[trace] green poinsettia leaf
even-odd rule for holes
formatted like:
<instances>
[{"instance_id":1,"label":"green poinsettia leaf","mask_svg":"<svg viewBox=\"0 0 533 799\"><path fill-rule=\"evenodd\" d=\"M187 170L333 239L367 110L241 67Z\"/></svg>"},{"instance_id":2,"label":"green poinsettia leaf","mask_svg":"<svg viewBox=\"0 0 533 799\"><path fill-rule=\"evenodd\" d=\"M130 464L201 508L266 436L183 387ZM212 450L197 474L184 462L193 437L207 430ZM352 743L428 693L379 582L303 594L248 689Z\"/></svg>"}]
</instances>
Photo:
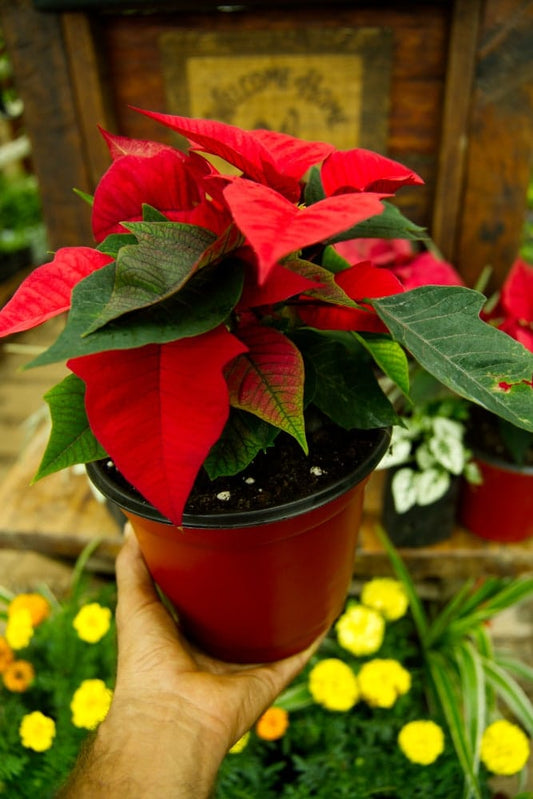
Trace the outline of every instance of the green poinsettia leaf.
<instances>
[{"instance_id":1,"label":"green poinsettia leaf","mask_svg":"<svg viewBox=\"0 0 533 799\"><path fill-rule=\"evenodd\" d=\"M87 193L79 189L75 188L73 189L74 193L90 206L92 207L94 203L94 196Z\"/></svg>"},{"instance_id":2,"label":"green poinsettia leaf","mask_svg":"<svg viewBox=\"0 0 533 799\"><path fill-rule=\"evenodd\" d=\"M168 218L161 212L159 210L148 204L142 203L142 211L143 221L148 222L169 222Z\"/></svg>"},{"instance_id":3,"label":"green poinsettia leaf","mask_svg":"<svg viewBox=\"0 0 533 799\"><path fill-rule=\"evenodd\" d=\"M343 336L336 333L302 330L295 336L295 340L305 358L306 368L314 374L315 390L313 398L314 404L333 421L345 429L385 427L398 422L398 418L392 406L382 391L374 374L371 359L362 346L354 339L348 341L350 334ZM347 364L343 371L339 371L339 363Z\"/></svg>"},{"instance_id":4,"label":"green poinsettia leaf","mask_svg":"<svg viewBox=\"0 0 533 799\"><path fill-rule=\"evenodd\" d=\"M306 205L311 205L325 199L325 194L322 183L320 174L320 170L317 166L313 166L309 171L309 175L308 180L305 186L305 194L304 199Z\"/></svg>"},{"instance_id":5,"label":"green poinsettia leaf","mask_svg":"<svg viewBox=\"0 0 533 799\"><path fill-rule=\"evenodd\" d=\"M74 375L68 375L65 379L45 394L44 398L49 405L52 421L52 428L49 441L34 481L75 464L86 463L106 457L107 453L101 446L93 434L88 422L85 409L85 383Z\"/></svg>"},{"instance_id":6,"label":"green poinsettia leaf","mask_svg":"<svg viewBox=\"0 0 533 799\"><path fill-rule=\"evenodd\" d=\"M334 274L341 272L349 268L350 266L349 262L338 253L333 246L329 245L324 250L322 256L322 266L326 269Z\"/></svg>"},{"instance_id":7,"label":"green poinsettia leaf","mask_svg":"<svg viewBox=\"0 0 533 799\"><path fill-rule=\"evenodd\" d=\"M106 306L84 333L88 335L126 313L159 303L181 289L197 269L200 256L217 237L211 231L191 225L169 222L142 222L124 224L136 237L138 244L122 247L118 254L113 291Z\"/></svg>"},{"instance_id":8,"label":"green poinsettia leaf","mask_svg":"<svg viewBox=\"0 0 533 799\"><path fill-rule=\"evenodd\" d=\"M116 259L119 251L122 247L130 245L137 245L137 239L133 234L125 233L123 234L111 234L104 239L97 247L96 249Z\"/></svg>"},{"instance_id":9,"label":"green poinsettia leaf","mask_svg":"<svg viewBox=\"0 0 533 799\"><path fill-rule=\"evenodd\" d=\"M516 425L533 431L533 354L508 335L481 321L479 314L485 302L485 297L477 291L457 286L425 286L397 295L369 300L396 340L402 344L427 371L456 393L479 404Z\"/></svg>"},{"instance_id":10,"label":"green poinsettia leaf","mask_svg":"<svg viewBox=\"0 0 533 799\"><path fill-rule=\"evenodd\" d=\"M408 359L403 349L400 344L389 337L381 334L375 334L371 333L361 334L352 334L356 337L372 356L376 363L384 373L388 377L395 383L407 397L410 390L409 367Z\"/></svg>"},{"instance_id":11,"label":"green poinsettia leaf","mask_svg":"<svg viewBox=\"0 0 533 799\"><path fill-rule=\"evenodd\" d=\"M236 261L204 268L192 278L176 298L172 298L154 308L133 312L125 319L119 318L88 336L83 335L87 328L98 315L109 299L113 290L115 264L110 264L94 272L76 286L72 295L72 305L65 327L53 344L29 364L29 368L105 351L136 348L151 343L163 343L201 334L213 329L225 320L240 298L243 282L243 266Z\"/></svg>"},{"instance_id":12,"label":"green poinsettia leaf","mask_svg":"<svg viewBox=\"0 0 533 799\"><path fill-rule=\"evenodd\" d=\"M232 408L230 416L221 436L211 450L204 464L209 478L213 480L217 477L237 474L247 467L260 451L272 446L280 430L248 412Z\"/></svg>"},{"instance_id":13,"label":"green poinsettia leaf","mask_svg":"<svg viewBox=\"0 0 533 799\"><path fill-rule=\"evenodd\" d=\"M384 211L380 214L372 217L359 223L348 230L330 239L330 243L349 240L355 238L374 238L393 239L397 238L418 241L429 241L430 237L425 229L417 225L407 218L396 206L384 201Z\"/></svg>"}]
</instances>

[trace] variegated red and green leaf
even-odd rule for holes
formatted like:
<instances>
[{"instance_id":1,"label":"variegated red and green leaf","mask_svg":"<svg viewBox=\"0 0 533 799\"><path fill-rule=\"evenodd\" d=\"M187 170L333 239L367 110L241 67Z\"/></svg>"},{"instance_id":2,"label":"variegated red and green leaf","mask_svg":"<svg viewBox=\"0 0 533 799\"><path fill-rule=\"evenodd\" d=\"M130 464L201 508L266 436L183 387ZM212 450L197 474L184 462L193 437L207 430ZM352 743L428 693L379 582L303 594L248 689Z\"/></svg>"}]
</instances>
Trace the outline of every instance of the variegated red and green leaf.
<instances>
[{"instance_id":1,"label":"variegated red and green leaf","mask_svg":"<svg viewBox=\"0 0 533 799\"><path fill-rule=\"evenodd\" d=\"M288 259L284 262L284 266L289 270L315 283L315 286L310 288L306 291L306 296L320 301L350 308L358 307L355 302L341 287L332 272L312 262L296 258L294 259Z\"/></svg>"},{"instance_id":2,"label":"variegated red and green leaf","mask_svg":"<svg viewBox=\"0 0 533 799\"><path fill-rule=\"evenodd\" d=\"M240 328L237 333L239 339L247 345L248 351L239 357L225 369L225 373L230 392L230 401L232 406L249 412L293 436L307 453L303 412L304 367L302 357L296 346L279 331L265 326L250 324Z\"/></svg>"},{"instance_id":3,"label":"variegated red and green leaf","mask_svg":"<svg viewBox=\"0 0 533 799\"><path fill-rule=\"evenodd\" d=\"M203 335L162 345L149 345L135 350L106 352L68 361L68 367L86 383L86 409L91 428L122 474L140 491L142 495L175 524L180 524L184 507L196 476L211 447L221 434L229 414L229 393L223 374L224 367L234 358L245 351L245 345L222 326Z\"/></svg>"},{"instance_id":4,"label":"variegated red and green leaf","mask_svg":"<svg viewBox=\"0 0 533 799\"><path fill-rule=\"evenodd\" d=\"M138 244L123 246L118 253L112 294L107 304L85 332L89 334L126 313L158 303L179 290L197 270L200 257L216 240L214 233L200 227L170 222L140 223L127 223L127 227L137 238Z\"/></svg>"}]
</instances>

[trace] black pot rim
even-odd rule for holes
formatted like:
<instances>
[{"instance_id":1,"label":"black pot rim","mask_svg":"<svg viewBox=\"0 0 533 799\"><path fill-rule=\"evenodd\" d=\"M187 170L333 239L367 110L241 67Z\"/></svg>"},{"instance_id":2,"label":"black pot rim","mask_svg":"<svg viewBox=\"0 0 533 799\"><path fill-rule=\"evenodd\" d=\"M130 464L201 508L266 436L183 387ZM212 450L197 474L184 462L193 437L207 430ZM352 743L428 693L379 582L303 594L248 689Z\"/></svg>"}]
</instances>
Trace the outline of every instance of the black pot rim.
<instances>
[{"instance_id":1,"label":"black pot rim","mask_svg":"<svg viewBox=\"0 0 533 799\"><path fill-rule=\"evenodd\" d=\"M348 474L313 494L281 505L253 510L211 514L194 514L184 513L181 526L188 528L214 529L219 528L247 527L279 521L299 515L322 506L335 499L362 481L372 472L384 455L390 443L391 428L380 428L375 430L376 436L375 446L370 455ZM87 473L91 481L98 490L122 509L149 520L170 525L173 524L152 505L137 494L132 493L112 478L105 466L107 459L86 464Z\"/></svg>"}]
</instances>

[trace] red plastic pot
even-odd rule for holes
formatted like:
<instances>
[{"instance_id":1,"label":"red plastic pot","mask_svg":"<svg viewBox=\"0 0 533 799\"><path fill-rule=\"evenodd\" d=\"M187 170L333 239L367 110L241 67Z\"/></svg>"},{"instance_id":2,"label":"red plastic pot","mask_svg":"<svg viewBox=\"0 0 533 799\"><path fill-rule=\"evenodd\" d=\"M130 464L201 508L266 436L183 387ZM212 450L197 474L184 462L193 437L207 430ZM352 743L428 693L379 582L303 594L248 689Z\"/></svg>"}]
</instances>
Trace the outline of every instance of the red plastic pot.
<instances>
[{"instance_id":1,"label":"red plastic pot","mask_svg":"<svg viewBox=\"0 0 533 799\"><path fill-rule=\"evenodd\" d=\"M153 578L176 607L184 633L203 649L222 660L245 663L274 661L302 650L329 628L341 611L350 582L366 480L387 449L390 431L376 431L375 447L366 461L345 477L314 495L277 507L246 512L194 516L185 514L182 527L173 526L152 507L114 481L102 462L87 465L89 476L98 489L122 508L134 527L142 551Z\"/></svg>"},{"instance_id":2,"label":"red plastic pot","mask_svg":"<svg viewBox=\"0 0 533 799\"><path fill-rule=\"evenodd\" d=\"M482 538L507 543L522 541L533 535L533 468L514 466L502 460L476 454L476 461L481 472L483 481L481 485L474 485L464 482L460 503L458 518L460 525Z\"/></svg>"}]
</instances>

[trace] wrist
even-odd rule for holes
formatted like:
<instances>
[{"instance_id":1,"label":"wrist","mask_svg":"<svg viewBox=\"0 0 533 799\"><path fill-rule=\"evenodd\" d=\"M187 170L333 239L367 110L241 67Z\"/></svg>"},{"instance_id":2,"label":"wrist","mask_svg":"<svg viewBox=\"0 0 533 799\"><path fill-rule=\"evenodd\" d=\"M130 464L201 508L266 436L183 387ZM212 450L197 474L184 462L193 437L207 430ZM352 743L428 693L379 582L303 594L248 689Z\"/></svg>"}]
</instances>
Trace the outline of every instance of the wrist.
<instances>
[{"instance_id":1,"label":"wrist","mask_svg":"<svg viewBox=\"0 0 533 799\"><path fill-rule=\"evenodd\" d=\"M109 799L123 799L130 796L171 796L175 799L208 799L225 751L219 751L201 726L188 724L181 713L174 716L166 706L159 715L153 705L147 708L141 703L135 703L135 707L121 707L113 712L113 706L108 716L98 729L89 747L82 757L65 793L59 795L63 799L91 799L98 794Z\"/></svg>"}]
</instances>

